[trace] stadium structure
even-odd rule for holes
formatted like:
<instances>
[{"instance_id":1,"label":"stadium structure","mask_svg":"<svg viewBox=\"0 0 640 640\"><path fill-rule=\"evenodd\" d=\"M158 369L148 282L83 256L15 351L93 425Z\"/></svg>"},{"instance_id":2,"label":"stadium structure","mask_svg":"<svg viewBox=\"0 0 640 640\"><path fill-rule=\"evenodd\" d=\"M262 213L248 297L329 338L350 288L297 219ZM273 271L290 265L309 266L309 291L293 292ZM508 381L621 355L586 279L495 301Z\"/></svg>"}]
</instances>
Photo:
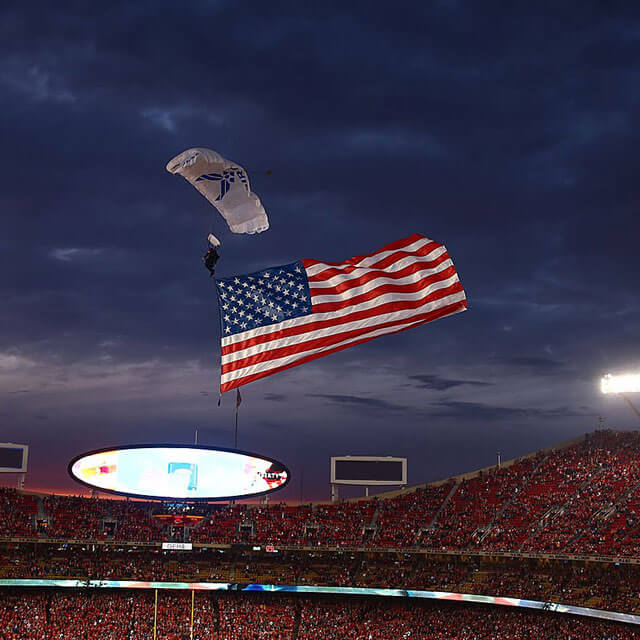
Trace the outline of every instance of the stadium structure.
<instances>
[{"instance_id":1,"label":"stadium structure","mask_svg":"<svg viewBox=\"0 0 640 640\"><path fill-rule=\"evenodd\" d=\"M12 489L0 489L0 640L69 639L268 639L474 639L569 638L623 640L640 636L640 433L605 430L495 466L437 482L362 499L312 504L188 504L47 495Z\"/></svg>"}]
</instances>

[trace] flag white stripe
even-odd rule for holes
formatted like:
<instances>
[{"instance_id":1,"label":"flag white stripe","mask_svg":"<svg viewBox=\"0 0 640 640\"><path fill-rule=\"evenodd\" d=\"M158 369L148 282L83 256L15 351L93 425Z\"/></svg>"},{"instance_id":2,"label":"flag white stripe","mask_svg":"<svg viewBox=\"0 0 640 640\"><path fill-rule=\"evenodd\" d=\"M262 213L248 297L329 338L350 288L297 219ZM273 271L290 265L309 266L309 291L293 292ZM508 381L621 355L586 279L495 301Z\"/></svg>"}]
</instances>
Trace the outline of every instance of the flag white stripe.
<instances>
[{"instance_id":1,"label":"flag white stripe","mask_svg":"<svg viewBox=\"0 0 640 640\"><path fill-rule=\"evenodd\" d=\"M312 304L318 304L328 302L336 302L345 301L373 290L384 284L391 284L399 286L414 284L420 280L429 276L434 275L452 266L452 262L449 258L435 268L427 269L410 274L402 278L397 279L382 277L376 278L359 287L354 287L339 293L324 295L312 295Z\"/></svg>"},{"instance_id":2,"label":"flag white stripe","mask_svg":"<svg viewBox=\"0 0 640 640\"><path fill-rule=\"evenodd\" d=\"M372 327L372 331L364 332L338 343L330 345L330 347L320 347L306 351L297 351L287 356L277 359L260 362L250 366L241 369L237 369L222 375L221 380L222 384L226 384L234 380L290 364L306 356L342 346L367 338L374 338L388 333L392 333L403 327L407 328L415 324L421 324L425 320L412 321L408 318L406 322L399 322L392 326L379 329ZM458 301L464 300L464 293L460 292L454 296L458 296ZM288 339L295 344L295 336Z\"/></svg>"},{"instance_id":3,"label":"flag white stripe","mask_svg":"<svg viewBox=\"0 0 640 640\"><path fill-rule=\"evenodd\" d=\"M319 338L359 329L366 326L374 326L423 314L454 303L464 298L464 292L457 292L415 308L396 311L365 318L341 324L314 330L304 334L300 334L279 338L227 354L222 356L222 363L226 364L262 353L296 344L301 344ZM424 295L408 294L412 296L403 299L413 300L428 296L426 292Z\"/></svg>"},{"instance_id":4,"label":"flag white stripe","mask_svg":"<svg viewBox=\"0 0 640 640\"><path fill-rule=\"evenodd\" d=\"M377 307L388 302L421 299L425 294L421 291L407 294L389 293L370 300L335 311L320 313L313 313L296 318L264 326L222 338L221 343L223 347L250 339L260 335L268 334L274 331L274 326L277 326L277 331L282 331L292 327L324 320L332 320ZM445 288L454 284L460 280L456 273L448 279L429 285L434 288L435 284L440 284L440 288ZM438 289L433 288L432 292Z\"/></svg>"}]
</instances>

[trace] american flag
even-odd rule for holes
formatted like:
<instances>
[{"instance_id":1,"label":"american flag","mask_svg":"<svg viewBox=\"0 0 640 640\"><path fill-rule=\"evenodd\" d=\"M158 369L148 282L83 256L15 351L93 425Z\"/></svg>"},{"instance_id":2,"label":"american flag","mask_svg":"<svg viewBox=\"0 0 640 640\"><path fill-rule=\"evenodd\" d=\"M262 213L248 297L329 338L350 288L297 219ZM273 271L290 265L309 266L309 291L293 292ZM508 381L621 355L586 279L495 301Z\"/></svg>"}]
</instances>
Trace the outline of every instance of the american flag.
<instances>
[{"instance_id":1,"label":"american flag","mask_svg":"<svg viewBox=\"0 0 640 640\"><path fill-rule=\"evenodd\" d=\"M221 393L269 375L384 335L401 331L466 310L466 296L446 247L419 234L385 245L372 254L355 257L341 263L330 263L307 259L246 275L218 279L216 283L221 317Z\"/></svg>"}]
</instances>

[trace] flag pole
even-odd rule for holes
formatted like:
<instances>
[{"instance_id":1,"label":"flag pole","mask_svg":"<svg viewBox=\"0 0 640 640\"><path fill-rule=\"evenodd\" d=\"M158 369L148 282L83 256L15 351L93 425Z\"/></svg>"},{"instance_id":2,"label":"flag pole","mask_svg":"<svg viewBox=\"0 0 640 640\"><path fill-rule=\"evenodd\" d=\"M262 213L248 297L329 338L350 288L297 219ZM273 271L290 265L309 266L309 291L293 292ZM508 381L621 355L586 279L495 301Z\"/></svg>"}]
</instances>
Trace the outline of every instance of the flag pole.
<instances>
[{"instance_id":1,"label":"flag pole","mask_svg":"<svg viewBox=\"0 0 640 640\"><path fill-rule=\"evenodd\" d=\"M237 450L238 442L238 417L239 407L242 401L239 388L237 388L236 400L235 417L234 445Z\"/></svg>"}]
</instances>

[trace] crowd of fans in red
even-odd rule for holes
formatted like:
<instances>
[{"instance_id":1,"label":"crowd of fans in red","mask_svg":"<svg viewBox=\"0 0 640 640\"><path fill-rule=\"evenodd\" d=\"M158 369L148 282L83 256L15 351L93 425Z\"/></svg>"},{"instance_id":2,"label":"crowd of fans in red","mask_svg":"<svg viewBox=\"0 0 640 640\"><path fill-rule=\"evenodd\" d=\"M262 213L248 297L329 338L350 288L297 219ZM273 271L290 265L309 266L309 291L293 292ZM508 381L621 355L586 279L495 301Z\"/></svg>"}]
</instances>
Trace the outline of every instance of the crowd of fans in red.
<instances>
[{"instance_id":1,"label":"crowd of fans in red","mask_svg":"<svg viewBox=\"0 0 640 640\"><path fill-rule=\"evenodd\" d=\"M34 520L38 533L49 538L63 538L88 540L105 539L146 541L161 540L165 538L162 524L150 515L151 504L119 500L92 499L57 495L43 497L40 515L34 514ZM30 535L34 535L32 527ZM9 490L3 490L6 495Z\"/></svg>"},{"instance_id":2,"label":"crowd of fans in red","mask_svg":"<svg viewBox=\"0 0 640 640\"><path fill-rule=\"evenodd\" d=\"M627 625L510 608L435 602L393 601L377 598L288 597L271 594L222 594L198 592L194 596L193 619L193 638L217 640L472 640L518 640L543 638L553 640L626 640L637 637L635 629ZM104 640L152 639L155 619L158 640L183 640L191 636L191 593L159 592L156 617L153 592L116 590L69 590L47 591L5 590L0 599L0 640L85 640L89 638Z\"/></svg>"},{"instance_id":3,"label":"crowd of fans in red","mask_svg":"<svg viewBox=\"0 0 640 640\"><path fill-rule=\"evenodd\" d=\"M251 583L295 585L321 585L355 587L401 588L514 597L579 605L628 613L640 613L640 568L634 564L552 561L542 559L434 556L400 553L293 551L274 554L244 550L208 550L178 553L144 550L128 551L113 549L26 545L0 552L0 578L24 579L28 578L114 580Z\"/></svg>"},{"instance_id":4,"label":"crowd of fans in red","mask_svg":"<svg viewBox=\"0 0 640 640\"><path fill-rule=\"evenodd\" d=\"M636 637L635 628L583 619L571 619L523 611L475 606L436 604L422 605L395 603L339 600L331 601L311 599L302 603L300 627L297 640L335 639L344 640L394 640L398 639L441 640L523 640L527 639L564 640L623 640Z\"/></svg>"},{"instance_id":5,"label":"crowd of fans in red","mask_svg":"<svg viewBox=\"0 0 640 640\"><path fill-rule=\"evenodd\" d=\"M444 550L528 551L637 555L640 541L640 432L598 431L569 447L541 453L476 475L399 493L394 496L344 503L291 506L285 505L264 506L241 504L200 508L202 518L179 533L194 542L225 544L239 543L302 546L421 548ZM0 537L70 538L88 540L162 541L168 539L170 529L157 516L167 512L167 505L146 502L31 495L0 488Z\"/></svg>"},{"instance_id":6,"label":"crowd of fans in red","mask_svg":"<svg viewBox=\"0 0 640 640\"><path fill-rule=\"evenodd\" d=\"M200 505L184 525L172 526L183 513L183 506L160 503L35 495L0 488L0 574L0 578L81 578L320 585L407 588L507 596L580 605L630 613L640 613L640 572L634 565L446 556L445 551L511 551L640 556L640 432L599 431L568 447L537 454L489 471L380 498L345 503L306 505ZM249 637L258 639L387 638L575 638L622 639L634 637L630 629L577 620L488 609L462 609L451 617L447 609L370 601L299 600L199 595L194 627L209 637L236 640ZM0 601L0 640L99 638L149 638L150 594L5 591ZM184 595L160 594L158 638L177 640L185 637L191 621L184 617ZM245 549L211 549L176 555L161 552L156 546L142 551L119 542L157 542L169 539L187 539L196 543L245 544ZM430 554L394 552L390 549L430 549ZM52 544L51 539L84 540L84 544ZM85 630L69 635L70 617ZM279 547L278 554L264 554L264 544ZM302 546L318 549L312 552L294 549ZM254 545L263 547L257 553L248 550ZM7 537L26 541L8 543Z\"/></svg>"},{"instance_id":7,"label":"crowd of fans in red","mask_svg":"<svg viewBox=\"0 0 640 640\"><path fill-rule=\"evenodd\" d=\"M37 501L34 496L26 494L21 494L16 491L0 488L0 536L7 536L26 537L34 535L34 519L37 509Z\"/></svg>"}]
</instances>

